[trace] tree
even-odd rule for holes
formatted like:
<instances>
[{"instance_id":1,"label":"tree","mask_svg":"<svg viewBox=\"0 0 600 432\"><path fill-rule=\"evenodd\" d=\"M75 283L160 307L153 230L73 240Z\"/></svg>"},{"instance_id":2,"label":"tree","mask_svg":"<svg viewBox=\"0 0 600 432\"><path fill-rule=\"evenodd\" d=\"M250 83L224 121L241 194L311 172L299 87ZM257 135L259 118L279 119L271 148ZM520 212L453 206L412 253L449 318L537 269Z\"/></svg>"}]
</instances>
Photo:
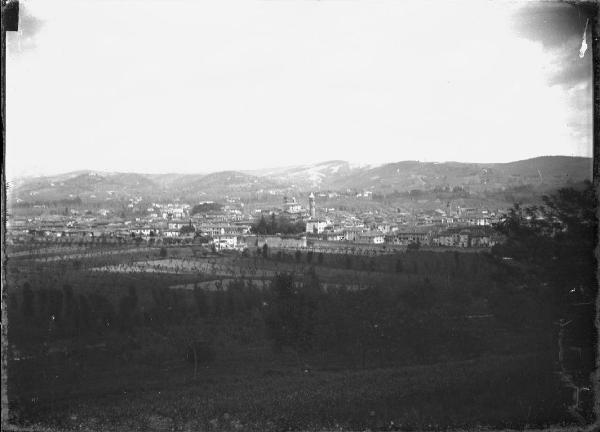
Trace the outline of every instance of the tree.
<instances>
[{"instance_id":1,"label":"tree","mask_svg":"<svg viewBox=\"0 0 600 432\"><path fill-rule=\"evenodd\" d=\"M403 264L401 259L399 257L396 261L395 268L395 272L398 273L402 273L403 271Z\"/></svg>"},{"instance_id":2,"label":"tree","mask_svg":"<svg viewBox=\"0 0 600 432\"><path fill-rule=\"evenodd\" d=\"M64 326L68 331L73 332L77 327L77 321L79 317L78 315L77 306L72 287L68 283L63 286L64 309L63 316L63 322Z\"/></svg>"},{"instance_id":3,"label":"tree","mask_svg":"<svg viewBox=\"0 0 600 432\"><path fill-rule=\"evenodd\" d=\"M208 312L208 304L206 292L200 286L195 286L193 291L195 303L197 308L198 313L201 317L205 317Z\"/></svg>"},{"instance_id":4,"label":"tree","mask_svg":"<svg viewBox=\"0 0 600 432\"><path fill-rule=\"evenodd\" d=\"M193 364L193 379L196 379L199 365L209 363L214 360L215 354L213 347L203 326L199 326L197 322L190 320L185 320L184 322L173 326L162 326L156 329L161 334L169 341L186 360Z\"/></svg>"},{"instance_id":5,"label":"tree","mask_svg":"<svg viewBox=\"0 0 600 432\"><path fill-rule=\"evenodd\" d=\"M192 208L191 215L202 213L221 211L220 210L222 209L222 205L217 203L204 203L196 205Z\"/></svg>"},{"instance_id":6,"label":"tree","mask_svg":"<svg viewBox=\"0 0 600 432\"><path fill-rule=\"evenodd\" d=\"M49 319L51 324L51 328L61 325L62 312L63 308L63 295L61 290L55 289L47 289L46 292L47 296L47 300L45 313L44 318Z\"/></svg>"},{"instance_id":7,"label":"tree","mask_svg":"<svg viewBox=\"0 0 600 432\"><path fill-rule=\"evenodd\" d=\"M313 290L297 290L294 275L287 273L276 274L271 286L272 300L265 319L269 338L273 341L276 349L280 349L287 346L293 349L297 355L311 347L314 333L314 316L318 303Z\"/></svg>"},{"instance_id":8,"label":"tree","mask_svg":"<svg viewBox=\"0 0 600 432\"><path fill-rule=\"evenodd\" d=\"M348 270L352 269L353 265L353 260L351 255L346 255L345 262L345 266Z\"/></svg>"},{"instance_id":9,"label":"tree","mask_svg":"<svg viewBox=\"0 0 600 432\"><path fill-rule=\"evenodd\" d=\"M76 330L78 335L89 330L91 326L91 309L88 301L85 295L81 294L79 296L78 306L77 310L79 317L76 321Z\"/></svg>"},{"instance_id":10,"label":"tree","mask_svg":"<svg viewBox=\"0 0 600 432\"><path fill-rule=\"evenodd\" d=\"M195 233L196 231L195 227L190 222L189 225L185 225L180 228L180 234L183 235Z\"/></svg>"},{"instance_id":11,"label":"tree","mask_svg":"<svg viewBox=\"0 0 600 432\"><path fill-rule=\"evenodd\" d=\"M115 313L113 305L107 298L100 294L95 293L91 294L89 299L90 313L91 320L93 320L94 325L99 332L102 333L107 330L110 330L114 323L116 314Z\"/></svg>"},{"instance_id":12,"label":"tree","mask_svg":"<svg viewBox=\"0 0 600 432\"><path fill-rule=\"evenodd\" d=\"M128 293L126 296L122 297L119 303L119 327L122 332L131 329L133 325L134 319L133 315L137 305L137 294L134 286L130 284Z\"/></svg>"},{"instance_id":13,"label":"tree","mask_svg":"<svg viewBox=\"0 0 600 432\"><path fill-rule=\"evenodd\" d=\"M596 276L597 262L594 253L594 242L597 237L598 222L596 216L597 200L592 182L585 182L581 188L562 188L555 195L543 197L544 206L522 208L516 203L504 221L495 228L506 236L506 242L493 248L492 252L499 257L510 257L525 268L526 283L511 292L496 292L489 305L497 311L499 316L504 312L504 319L513 323L515 312L525 324L543 326L547 329L554 328L558 335L558 372L563 383L579 383L573 388L577 398L580 387L590 385L594 367L593 354L596 337L594 304L598 288ZM578 362L574 365L566 363L564 356L567 340L571 340L567 347L580 353ZM579 416L579 407L576 403L572 408L575 417Z\"/></svg>"},{"instance_id":14,"label":"tree","mask_svg":"<svg viewBox=\"0 0 600 432\"><path fill-rule=\"evenodd\" d=\"M306 259L307 263L311 263L313 258L313 251L308 251L306 257Z\"/></svg>"},{"instance_id":15,"label":"tree","mask_svg":"<svg viewBox=\"0 0 600 432\"><path fill-rule=\"evenodd\" d=\"M417 243L411 243L407 246L407 250L410 251L415 251L420 249L420 245L417 241Z\"/></svg>"},{"instance_id":16,"label":"tree","mask_svg":"<svg viewBox=\"0 0 600 432\"><path fill-rule=\"evenodd\" d=\"M24 317L32 317L34 314L33 306L34 300L34 295L30 285L28 282L25 282L22 292L23 297L22 308L22 313Z\"/></svg>"},{"instance_id":17,"label":"tree","mask_svg":"<svg viewBox=\"0 0 600 432\"><path fill-rule=\"evenodd\" d=\"M286 234L290 235L295 234L299 234L305 232L306 226L305 222L301 221L292 222L290 219L284 216L276 216L275 214L271 214L270 220L268 222L263 215L251 226L251 232L255 234L264 235Z\"/></svg>"},{"instance_id":18,"label":"tree","mask_svg":"<svg viewBox=\"0 0 600 432\"><path fill-rule=\"evenodd\" d=\"M252 233L256 234L263 235L267 234L268 226L267 228L267 223L263 215L256 224L252 225L251 230Z\"/></svg>"},{"instance_id":19,"label":"tree","mask_svg":"<svg viewBox=\"0 0 600 432\"><path fill-rule=\"evenodd\" d=\"M582 188L562 188L555 195L543 197L544 206L523 208L517 204L511 209L506 219L495 228L507 238L504 244L496 245L491 251L497 256L508 257L529 264L543 282L554 286L559 303L576 294L579 301L590 301L595 298L597 290L596 270L597 264L594 254L594 242L597 237L597 220L595 214L597 203L592 182L585 182Z\"/></svg>"},{"instance_id":20,"label":"tree","mask_svg":"<svg viewBox=\"0 0 600 432\"><path fill-rule=\"evenodd\" d=\"M324 259L324 255L321 251L318 255L318 264L321 265L323 264Z\"/></svg>"},{"instance_id":21,"label":"tree","mask_svg":"<svg viewBox=\"0 0 600 432\"><path fill-rule=\"evenodd\" d=\"M187 348L186 355L187 360L194 364L194 371L193 378L196 379L199 364L204 364L212 362L215 357L215 353L210 343L206 341L191 337L186 337L183 342Z\"/></svg>"}]
</instances>

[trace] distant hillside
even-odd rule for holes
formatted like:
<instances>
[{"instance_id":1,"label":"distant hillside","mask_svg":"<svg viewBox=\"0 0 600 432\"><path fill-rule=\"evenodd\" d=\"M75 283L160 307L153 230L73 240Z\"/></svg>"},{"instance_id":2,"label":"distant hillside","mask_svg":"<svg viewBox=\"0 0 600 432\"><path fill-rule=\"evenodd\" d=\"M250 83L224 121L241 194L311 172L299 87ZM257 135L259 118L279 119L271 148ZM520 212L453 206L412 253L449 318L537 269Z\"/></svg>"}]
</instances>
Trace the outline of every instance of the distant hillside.
<instances>
[{"instance_id":1,"label":"distant hillside","mask_svg":"<svg viewBox=\"0 0 600 432\"><path fill-rule=\"evenodd\" d=\"M9 201L18 200L31 203L54 201L77 197L81 198L84 202L91 201L95 202L136 197L141 197L151 199L180 198L194 200L221 198L225 195L243 195L284 189L288 186L271 179L233 171L227 171L208 174L164 174L106 173L87 171L74 173L28 179L18 179L9 190Z\"/></svg>"},{"instance_id":2,"label":"distant hillside","mask_svg":"<svg viewBox=\"0 0 600 432\"><path fill-rule=\"evenodd\" d=\"M523 187L533 191L544 191L583 181L592 177L592 158L557 156L546 156L507 163L491 163L485 164L450 162L441 163L410 161L395 162L378 166L357 166L345 161L328 161L315 164L241 172L237 171L225 171L206 174L157 174L111 173L84 171L44 177L19 179L13 182L9 191L9 198L29 202L56 200L79 197L83 200L100 200L138 196L149 198L179 198L193 201L211 198L220 198L226 195L253 197L257 194L279 194L323 190L341 191L348 190L369 190L380 193L404 192L417 189L425 191L443 188L463 187L474 193L485 193Z\"/></svg>"},{"instance_id":3,"label":"distant hillside","mask_svg":"<svg viewBox=\"0 0 600 432\"><path fill-rule=\"evenodd\" d=\"M592 159L588 158L555 156L553 157L542 157L516 162L497 164L482 164L451 162L440 163L430 162L407 161L392 163L331 178L322 182L321 187L332 189L370 189L376 191L381 191L421 189L425 190L446 186L452 187L457 186L467 187L473 191L491 190L524 185L540 186L544 188L557 187L571 182L575 183L592 178Z\"/></svg>"},{"instance_id":4,"label":"distant hillside","mask_svg":"<svg viewBox=\"0 0 600 432\"><path fill-rule=\"evenodd\" d=\"M15 187L8 192L15 197L25 201L43 201L58 200L77 196L82 198L87 197L99 198L110 197L125 197L148 193L157 187L156 183L141 174L129 173L105 173L89 171L87 172L79 172L54 176L35 178L15 183Z\"/></svg>"},{"instance_id":5,"label":"distant hillside","mask_svg":"<svg viewBox=\"0 0 600 432\"><path fill-rule=\"evenodd\" d=\"M362 172L370 168L368 165L361 166L355 165L345 161L337 160L312 164L252 171L247 172L259 176L272 179L302 190L313 189L328 188L338 180L358 175Z\"/></svg>"},{"instance_id":6,"label":"distant hillside","mask_svg":"<svg viewBox=\"0 0 600 432\"><path fill-rule=\"evenodd\" d=\"M188 175L180 178L167 187L175 189L180 196L198 196L221 197L225 195L235 195L262 192L273 189L280 189L285 186L274 180L264 177L260 177L236 171L223 171L200 176Z\"/></svg>"},{"instance_id":7,"label":"distant hillside","mask_svg":"<svg viewBox=\"0 0 600 432\"><path fill-rule=\"evenodd\" d=\"M592 158L557 156L544 156L525 160L501 164L493 164L483 165L484 167L492 170L492 174L496 173L498 179L508 178L520 180L526 183L535 183L560 184L566 182L580 182L587 179L591 181L592 175Z\"/></svg>"}]
</instances>

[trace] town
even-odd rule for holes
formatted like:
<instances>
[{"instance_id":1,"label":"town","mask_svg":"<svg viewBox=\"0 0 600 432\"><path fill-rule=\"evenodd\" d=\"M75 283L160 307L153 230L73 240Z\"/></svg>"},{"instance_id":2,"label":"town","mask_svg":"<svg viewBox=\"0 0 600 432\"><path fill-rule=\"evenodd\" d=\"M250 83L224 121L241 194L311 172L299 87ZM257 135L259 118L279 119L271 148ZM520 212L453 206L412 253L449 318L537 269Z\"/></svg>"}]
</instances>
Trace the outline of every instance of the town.
<instances>
[{"instance_id":1,"label":"town","mask_svg":"<svg viewBox=\"0 0 600 432\"><path fill-rule=\"evenodd\" d=\"M311 192L305 197L284 196L280 205L245 204L239 197L226 197L223 202L205 201L194 203L173 202L163 203L151 203L145 208L142 197L131 198L127 204L132 216L102 208L95 210L66 208L59 211L45 211L37 216L10 218L7 224L7 240L9 244L43 243L53 244L130 244L155 246L164 245L201 245L214 251L256 249L266 247L274 249L309 249L330 252L372 253L385 254L413 248L446 249L482 249L489 248L502 241L502 236L494 231L493 226L505 218L508 209L466 208L448 202L445 207L431 210L418 210L407 208L366 208L353 212L343 207L330 206L339 193ZM268 230L260 228L260 223L276 219L281 220L290 225L279 230L275 226ZM355 195L364 200L372 199L369 191ZM319 206L319 200L327 201L327 206Z\"/></svg>"}]
</instances>

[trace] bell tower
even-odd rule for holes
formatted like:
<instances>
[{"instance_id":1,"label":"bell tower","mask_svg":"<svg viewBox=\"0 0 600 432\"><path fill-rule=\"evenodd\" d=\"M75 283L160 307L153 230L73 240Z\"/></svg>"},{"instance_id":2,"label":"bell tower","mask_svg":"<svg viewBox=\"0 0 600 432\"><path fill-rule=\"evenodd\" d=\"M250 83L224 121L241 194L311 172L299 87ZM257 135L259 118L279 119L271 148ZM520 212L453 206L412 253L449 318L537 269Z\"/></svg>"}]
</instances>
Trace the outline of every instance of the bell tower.
<instances>
[{"instance_id":1,"label":"bell tower","mask_svg":"<svg viewBox=\"0 0 600 432\"><path fill-rule=\"evenodd\" d=\"M316 216L316 211L315 198L314 193L311 192L309 196L309 214L311 218L315 218Z\"/></svg>"}]
</instances>

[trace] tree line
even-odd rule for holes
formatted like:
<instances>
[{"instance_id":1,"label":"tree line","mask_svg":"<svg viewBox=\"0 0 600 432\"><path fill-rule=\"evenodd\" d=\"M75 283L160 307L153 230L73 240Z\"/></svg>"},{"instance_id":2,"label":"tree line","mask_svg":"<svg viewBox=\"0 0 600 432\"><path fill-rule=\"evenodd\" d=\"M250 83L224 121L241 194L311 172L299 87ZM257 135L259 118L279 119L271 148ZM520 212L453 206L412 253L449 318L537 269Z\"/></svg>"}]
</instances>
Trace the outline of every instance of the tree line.
<instances>
[{"instance_id":1,"label":"tree line","mask_svg":"<svg viewBox=\"0 0 600 432\"><path fill-rule=\"evenodd\" d=\"M293 221L285 216L272 214L270 218L267 218L263 215L254 222L251 227L251 233L262 235L274 235L278 234L287 235L293 235L303 233L306 231L306 223L302 221Z\"/></svg>"}]
</instances>

